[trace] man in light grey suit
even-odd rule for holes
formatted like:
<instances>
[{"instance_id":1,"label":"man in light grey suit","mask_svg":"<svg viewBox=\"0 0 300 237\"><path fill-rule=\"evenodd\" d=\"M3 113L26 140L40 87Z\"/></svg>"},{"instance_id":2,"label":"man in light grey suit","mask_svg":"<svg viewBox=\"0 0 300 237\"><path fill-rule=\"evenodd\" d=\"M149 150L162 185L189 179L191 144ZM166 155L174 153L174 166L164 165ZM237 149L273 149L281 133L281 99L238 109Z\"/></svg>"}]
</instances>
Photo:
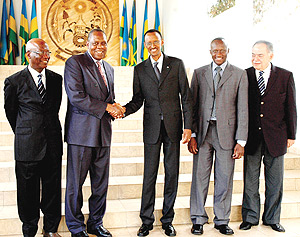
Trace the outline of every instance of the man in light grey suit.
<instances>
[{"instance_id":1,"label":"man in light grey suit","mask_svg":"<svg viewBox=\"0 0 300 237\"><path fill-rule=\"evenodd\" d=\"M215 155L214 168L214 218L215 228L219 230L222 234L230 235L234 233L232 229L228 226L231 206L234 166L235 160L243 156L248 132L248 84L246 72L232 65L227 61L227 57L229 50L223 38L216 38L211 43L211 48L210 53L214 62L210 64L199 68L194 71L191 85L191 89L194 102L193 135L188 145L189 151L194 154L193 167L193 172L190 205L190 214L193 225L191 232L198 235L203 233L203 225L208 222L208 216L205 210L205 204L207 196L214 154Z\"/></svg>"},{"instance_id":2,"label":"man in light grey suit","mask_svg":"<svg viewBox=\"0 0 300 237\"><path fill-rule=\"evenodd\" d=\"M82 186L89 170L91 182L91 187L92 193L89 199L89 217L87 223L87 232L99 236L111 236L110 232L103 227L102 221L106 207L106 197L108 186L110 149L112 129L111 126L111 115L123 114L114 103L114 72L112 66L103 60L107 51L107 42L105 33L99 29L94 29L89 33L87 45L88 50L85 54L75 55L68 59L65 66L65 72L64 76L66 92L68 96L68 106L65 124L65 140L68 144L67 167L66 206L66 223L73 237L87 236L83 214L81 210L83 202L82 190Z\"/></svg>"}]
</instances>

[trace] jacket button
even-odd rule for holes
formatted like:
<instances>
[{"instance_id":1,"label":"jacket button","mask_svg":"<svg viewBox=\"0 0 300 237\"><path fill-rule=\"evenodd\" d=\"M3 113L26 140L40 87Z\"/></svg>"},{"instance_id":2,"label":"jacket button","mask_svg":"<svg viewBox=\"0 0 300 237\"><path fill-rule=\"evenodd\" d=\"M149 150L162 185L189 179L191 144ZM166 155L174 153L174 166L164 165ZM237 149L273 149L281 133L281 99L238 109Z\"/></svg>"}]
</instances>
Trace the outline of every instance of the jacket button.
<instances>
[{"instance_id":1,"label":"jacket button","mask_svg":"<svg viewBox=\"0 0 300 237\"><path fill-rule=\"evenodd\" d=\"M257 129L261 130L263 128L260 127Z\"/></svg>"},{"instance_id":2,"label":"jacket button","mask_svg":"<svg viewBox=\"0 0 300 237\"><path fill-rule=\"evenodd\" d=\"M262 106L264 103L264 101L261 101Z\"/></svg>"},{"instance_id":3,"label":"jacket button","mask_svg":"<svg viewBox=\"0 0 300 237\"><path fill-rule=\"evenodd\" d=\"M265 115L261 114L260 113L260 117L263 117Z\"/></svg>"}]
</instances>

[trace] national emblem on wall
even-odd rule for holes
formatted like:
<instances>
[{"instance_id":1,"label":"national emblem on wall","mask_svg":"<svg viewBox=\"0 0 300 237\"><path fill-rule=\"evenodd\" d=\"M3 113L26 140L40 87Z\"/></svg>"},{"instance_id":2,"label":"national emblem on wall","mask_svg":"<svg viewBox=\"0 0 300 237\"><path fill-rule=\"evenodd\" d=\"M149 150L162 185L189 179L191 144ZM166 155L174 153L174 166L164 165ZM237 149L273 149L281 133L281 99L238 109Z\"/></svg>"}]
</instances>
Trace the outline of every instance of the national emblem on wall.
<instances>
[{"instance_id":1,"label":"national emblem on wall","mask_svg":"<svg viewBox=\"0 0 300 237\"><path fill-rule=\"evenodd\" d=\"M108 51L105 60L114 66L119 65L120 50L119 45L119 0L42 0L41 4L42 12L42 27L42 37L48 44L52 53L49 65L63 65L66 60L72 55L86 52L87 49L86 44L88 32L94 28L100 28L106 33L108 42Z\"/></svg>"}]
</instances>

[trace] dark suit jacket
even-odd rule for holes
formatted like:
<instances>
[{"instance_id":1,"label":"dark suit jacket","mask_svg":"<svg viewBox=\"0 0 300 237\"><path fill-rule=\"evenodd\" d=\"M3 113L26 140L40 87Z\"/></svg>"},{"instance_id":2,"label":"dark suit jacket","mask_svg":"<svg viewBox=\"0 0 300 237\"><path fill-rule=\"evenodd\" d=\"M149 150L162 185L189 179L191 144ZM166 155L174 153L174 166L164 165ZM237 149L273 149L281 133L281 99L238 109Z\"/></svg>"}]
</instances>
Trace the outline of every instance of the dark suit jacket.
<instances>
[{"instance_id":1,"label":"dark suit jacket","mask_svg":"<svg viewBox=\"0 0 300 237\"><path fill-rule=\"evenodd\" d=\"M105 85L98 69L88 52L84 54L71 56L66 62L64 75L65 87L68 98L68 105L65 124L65 141L69 144L93 147L106 146L110 146L111 142L111 135L112 131L111 126L111 121L112 117L106 111L107 103L113 103L115 98L114 89L114 70L107 62L103 61L104 66L109 86L109 93Z\"/></svg>"},{"instance_id":2,"label":"dark suit jacket","mask_svg":"<svg viewBox=\"0 0 300 237\"><path fill-rule=\"evenodd\" d=\"M144 103L144 134L143 132L144 143L153 144L157 142L160 133L161 121L161 115L163 115L164 124L168 135L172 142L180 141L182 133L182 117L184 117L184 129L191 129L192 125L192 102L187 78L183 62L177 58L164 55L164 57L160 82L156 77L150 58L137 65L134 69L133 90L133 96L131 101L126 106L126 116L137 111Z\"/></svg>"},{"instance_id":3,"label":"dark suit jacket","mask_svg":"<svg viewBox=\"0 0 300 237\"><path fill-rule=\"evenodd\" d=\"M253 154L256 150L262 138L263 138L271 155L275 157L283 155L287 152L287 139L296 139L296 125L297 121L296 108L296 98L295 85L292 73L284 69L272 65L271 72L264 95L261 98L258 86L254 67L246 69L249 82L249 135L246 147L246 152L249 154Z\"/></svg>"},{"instance_id":4,"label":"dark suit jacket","mask_svg":"<svg viewBox=\"0 0 300 237\"><path fill-rule=\"evenodd\" d=\"M5 102L4 106L7 118L15 135L15 159L18 161L38 161L43 159L47 151L57 153L58 157L62 155L62 140L61 127L58 114L60 107L62 95L62 76L56 73L46 69L46 90L47 95L45 104L42 104L42 101L36 85L27 67L25 69L12 75L5 80L4 92L5 94Z\"/></svg>"}]
</instances>

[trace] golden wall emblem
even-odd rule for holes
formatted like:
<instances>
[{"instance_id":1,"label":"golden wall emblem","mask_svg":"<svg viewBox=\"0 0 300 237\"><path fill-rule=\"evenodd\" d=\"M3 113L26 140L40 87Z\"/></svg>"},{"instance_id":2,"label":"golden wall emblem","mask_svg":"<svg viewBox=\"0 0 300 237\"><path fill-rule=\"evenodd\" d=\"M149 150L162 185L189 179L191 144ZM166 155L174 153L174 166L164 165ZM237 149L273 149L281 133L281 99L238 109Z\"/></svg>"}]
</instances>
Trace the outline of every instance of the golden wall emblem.
<instances>
[{"instance_id":1,"label":"golden wall emblem","mask_svg":"<svg viewBox=\"0 0 300 237\"><path fill-rule=\"evenodd\" d=\"M51 3L48 3L48 7L43 5L43 0L42 2L43 17L45 28L43 31L43 39L45 34L50 39L51 43L50 49L53 53L54 56L50 62L51 65L57 65L63 63L71 55L83 53L87 50L86 45L88 33L94 28L100 28L106 33L108 42L108 53L106 59L108 61L113 65L119 65L119 36L118 38L119 26L118 24L119 20L119 0L107 0L107 4L102 0L52 0ZM118 52L111 52L111 50L116 50L116 47Z\"/></svg>"}]
</instances>

